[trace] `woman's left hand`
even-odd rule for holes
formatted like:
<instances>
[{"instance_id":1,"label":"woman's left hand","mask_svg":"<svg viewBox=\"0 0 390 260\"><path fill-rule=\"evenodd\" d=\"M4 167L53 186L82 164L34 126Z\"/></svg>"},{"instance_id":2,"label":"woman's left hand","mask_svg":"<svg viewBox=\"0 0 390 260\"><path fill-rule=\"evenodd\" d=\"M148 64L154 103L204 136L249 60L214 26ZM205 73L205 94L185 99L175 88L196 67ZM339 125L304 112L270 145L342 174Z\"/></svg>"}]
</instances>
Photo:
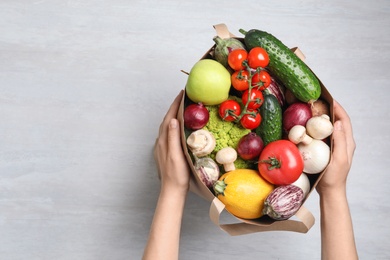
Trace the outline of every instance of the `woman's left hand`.
<instances>
[{"instance_id":1,"label":"woman's left hand","mask_svg":"<svg viewBox=\"0 0 390 260\"><path fill-rule=\"evenodd\" d=\"M187 194L189 187L189 180L190 172L181 144L180 124L176 117L184 91L182 90L175 99L171 105L162 122L159 129L159 134L154 149L154 155L157 165L159 175L162 185L162 190L178 191Z\"/></svg>"}]
</instances>

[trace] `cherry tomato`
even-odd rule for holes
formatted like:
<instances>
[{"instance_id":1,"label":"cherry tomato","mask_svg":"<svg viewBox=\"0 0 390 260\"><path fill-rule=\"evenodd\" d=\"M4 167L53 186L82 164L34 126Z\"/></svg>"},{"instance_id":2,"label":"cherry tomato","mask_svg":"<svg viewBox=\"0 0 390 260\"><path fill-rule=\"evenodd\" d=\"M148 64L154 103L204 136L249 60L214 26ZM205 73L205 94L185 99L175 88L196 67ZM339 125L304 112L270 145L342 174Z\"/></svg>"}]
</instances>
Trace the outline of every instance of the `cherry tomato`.
<instances>
[{"instance_id":1,"label":"cherry tomato","mask_svg":"<svg viewBox=\"0 0 390 260\"><path fill-rule=\"evenodd\" d=\"M252 80L251 82L252 86L258 87L260 89L258 90L263 90L267 88L270 84L272 80L270 75L267 71L263 70L257 72L252 76Z\"/></svg>"},{"instance_id":2,"label":"cherry tomato","mask_svg":"<svg viewBox=\"0 0 390 260\"><path fill-rule=\"evenodd\" d=\"M244 105L246 105L248 101L248 97L249 99L248 109L257 109L263 104L264 100L263 93L258 89L252 88L250 92L250 99L249 96L249 89L244 92L242 96L242 101Z\"/></svg>"},{"instance_id":3,"label":"cherry tomato","mask_svg":"<svg viewBox=\"0 0 390 260\"><path fill-rule=\"evenodd\" d=\"M265 49L264 49L260 47L255 47L251 49L248 54L248 64L251 68L256 69L259 67L265 68L269 63L269 58L268 54Z\"/></svg>"},{"instance_id":4,"label":"cherry tomato","mask_svg":"<svg viewBox=\"0 0 390 260\"><path fill-rule=\"evenodd\" d=\"M240 71L236 71L232 74L231 79L232 85L236 90L243 91L249 88L249 84L248 80L250 76L249 75L248 71L244 70L238 70Z\"/></svg>"},{"instance_id":5,"label":"cherry tomato","mask_svg":"<svg viewBox=\"0 0 390 260\"><path fill-rule=\"evenodd\" d=\"M261 117L260 113L256 110L251 109L247 109L247 112L249 112L252 114L246 114L241 118L240 122L241 124L244 128L252 130L256 128L260 125L261 121Z\"/></svg>"},{"instance_id":6,"label":"cherry tomato","mask_svg":"<svg viewBox=\"0 0 390 260\"><path fill-rule=\"evenodd\" d=\"M298 179L301 174L303 170L304 164L303 159L296 145L288 140L278 140L269 143L265 147L261 153L259 158L258 169L261 176L271 183L278 185L287 185L292 183Z\"/></svg>"},{"instance_id":7,"label":"cherry tomato","mask_svg":"<svg viewBox=\"0 0 390 260\"><path fill-rule=\"evenodd\" d=\"M241 109L240 105L237 101L233 100L227 100L223 102L222 102L219 107L219 114L221 118L225 121L234 121L241 113Z\"/></svg>"},{"instance_id":8,"label":"cherry tomato","mask_svg":"<svg viewBox=\"0 0 390 260\"><path fill-rule=\"evenodd\" d=\"M246 50L244 49L233 49L228 55L228 63L231 68L236 71L239 70L241 70L245 68L243 64L242 64L247 58L248 54Z\"/></svg>"}]
</instances>

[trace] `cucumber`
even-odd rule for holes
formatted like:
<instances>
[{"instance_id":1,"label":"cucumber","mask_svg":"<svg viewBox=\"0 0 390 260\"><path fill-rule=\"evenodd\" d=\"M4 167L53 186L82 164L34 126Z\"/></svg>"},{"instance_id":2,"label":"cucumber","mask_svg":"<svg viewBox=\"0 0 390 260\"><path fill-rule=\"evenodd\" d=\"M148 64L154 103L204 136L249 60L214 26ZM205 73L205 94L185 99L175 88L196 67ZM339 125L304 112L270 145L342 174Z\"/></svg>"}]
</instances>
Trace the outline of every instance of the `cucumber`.
<instances>
[{"instance_id":1,"label":"cucumber","mask_svg":"<svg viewBox=\"0 0 390 260\"><path fill-rule=\"evenodd\" d=\"M261 47L267 51L270 60L268 67L271 73L283 83L294 95L298 99L304 102L309 102L311 103L317 100L321 94L321 87L319 81L307 65L285 45L278 39L269 33L255 29L250 30L247 32L242 29L238 30L245 35L244 40L246 46L249 50L255 47Z\"/></svg>"},{"instance_id":2,"label":"cucumber","mask_svg":"<svg viewBox=\"0 0 390 260\"><path fill-rule=\"evenodd\" d=\"M256 128L256 132L262 139L265 145L273 141L280 140L282 137L282 109L280 103L274 95L264 92L264 101L261 107L259 108L262 119L260 126Z\"/></svg>"}]
</instances>

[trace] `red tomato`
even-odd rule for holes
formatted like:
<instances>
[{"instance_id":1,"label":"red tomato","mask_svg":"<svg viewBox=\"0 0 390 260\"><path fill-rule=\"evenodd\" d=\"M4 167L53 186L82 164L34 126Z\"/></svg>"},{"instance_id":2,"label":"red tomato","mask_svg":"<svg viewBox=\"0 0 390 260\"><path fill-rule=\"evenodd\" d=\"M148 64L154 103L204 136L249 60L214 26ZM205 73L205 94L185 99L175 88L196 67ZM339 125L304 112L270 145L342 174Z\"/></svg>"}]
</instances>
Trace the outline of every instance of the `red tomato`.
<instances>
[{"instance_id":1,"label":"red tomato","mask_svg":"<svg viewBox=\"0 0 390 260\"><path fill-rule=\"evenodd\" d=\"M260 125L261 121L261 117L260 113L256 110L251 109L247 109L247 112L249 112L252 114L246 114L241 118L240 122L241 124L244 128L252 130L256 128Z\"/></svg>"},{"instance_id":2,"label":"red tomato","mask_svg":"<svg viewBox=\"0 0 390 260\"><path fill-rule=\"evenodd\" d=\"M251 85L257 87L261 90L263 90L267 88L270 84L272 80L270 75L267 71L263 70L261 70L253 75L252 78Z\"/></svg>"},{"instance_id":3,"label":"red tomato","mask_svg":"<svg viewBox=\"0 0 390 260\"><path fill-rule=\"evenodd\" d=\"M241 109L240 105L237 101L233 100L227 100L223 102L222 102L219 107L219 114L222 119L226 121L234 121L241 113Z\"/></svg>"},{"instance_id":4,"label":"red tomato","mask_svg":"<svg viewBox=\"0 0 390 260\"><path fill-rule=\"evenodd\" d=\"M260 47L255 47L251 49L248 54L248 64L251 68L256 69L259 67L265 68L269 63L269 58L268 54L265 49L264 49Z\"/></svg>"},{"instance_id":5,"label":"red tomato","mask_svg":"<svg viewBox=\"0 0 390 260\"><path fill-rule=\"evenodd\" d=\"M259 159L258 168L260 175L268 181L276 185L287 185L292 183L298 179L301 174L303 170L304 164L303 159L296 145L288 140L278 140L269 143L265 147L261 153Z\"/></svg>"},{"instance_id":6,"label":"red tomato","mask_svg":"<svg viewBox=\"0 0 390 260\"><path fill-rule=\"evenodd\" d=\"M231 68L236 71L239 70L241 70L245 68L243 64L242 64L247 58L248 54L246 50L244 49L233 49L228 55L228 63Z\"/></svg>"},{"instance_id":7,"label":"red tomato","mask_svg":"<svg viewBox=\"0 0 390 260\"><path fill-rule=\"evenodd\" d=\"M250 95L248 107L250 109L257 109L263 104L264 100L263 93L258 89L252 88L250 92ZM248 101L249 93L249 89L245 91L242 96L242 101L244 105L246 105Z\"/></svg>"},{"instance_id":8,"label":"red tomato","mask_svg":"<svg viewBox=\"0 0 390 260\"><path fill-rule=\"evenodd\" d=\"M234 72L231 77L232 86L237 90L239 91L243 91L249 88L249 84L248 79L249 79L249 75L248 71L244 70L240 70Z\"/></svg>"}]
</instances>

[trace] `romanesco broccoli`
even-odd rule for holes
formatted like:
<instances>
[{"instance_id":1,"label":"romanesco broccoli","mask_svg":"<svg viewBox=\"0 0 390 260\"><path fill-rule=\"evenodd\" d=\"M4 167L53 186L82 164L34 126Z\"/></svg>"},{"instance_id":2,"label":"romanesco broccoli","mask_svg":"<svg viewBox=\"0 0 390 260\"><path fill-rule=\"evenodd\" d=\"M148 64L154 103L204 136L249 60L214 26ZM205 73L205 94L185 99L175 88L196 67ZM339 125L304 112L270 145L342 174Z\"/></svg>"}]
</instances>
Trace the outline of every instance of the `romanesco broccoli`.
<instances>
[{"instance_id":1,"label":"romanesco broccoli","mask_svg":"<svg viewBox=\"0 0 390 260\"><path fill-rule=\"evenodd\" d=\"M239 124L232 122L223 121L220 117L218 111L218 106L206 106L209 112L209 121L203 129L210 131L214 136L216 140L216 146L210 157L214 159L217 152L225 147L231 147L237 149L238 142L242 137L250 132L250 130L244 128ZM248 168L253 168L253 163L246 161L239 157L234 163L237 169Z\"/></svg>"}]
</instances>

